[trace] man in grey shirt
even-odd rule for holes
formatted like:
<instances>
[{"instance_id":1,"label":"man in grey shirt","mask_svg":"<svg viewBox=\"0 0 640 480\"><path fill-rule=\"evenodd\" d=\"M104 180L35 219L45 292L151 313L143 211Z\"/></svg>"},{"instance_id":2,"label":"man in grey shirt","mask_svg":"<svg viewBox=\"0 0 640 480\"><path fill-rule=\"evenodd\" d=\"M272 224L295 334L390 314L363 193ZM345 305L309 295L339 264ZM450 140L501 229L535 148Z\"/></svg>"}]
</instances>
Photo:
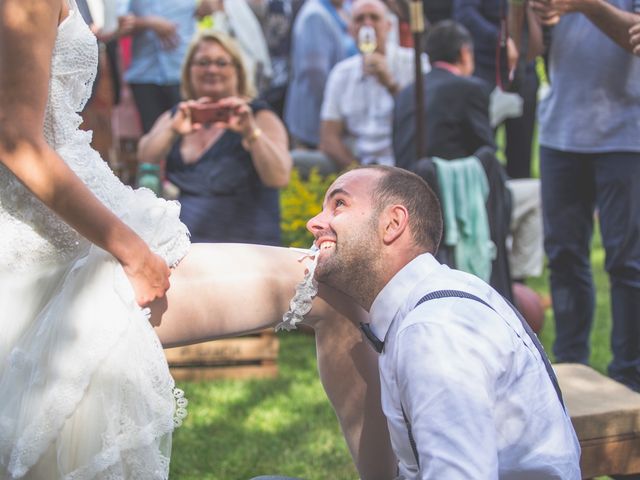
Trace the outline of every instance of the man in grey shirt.
<instances>
[{"instance_id":1,"label":"man in grey shirt","mask_svg":"<svg viewBox=\"0 0 640 480\"><path fill-rule=\"evenodd\" d=\"M633 56L628 30L640 20L640 0L530 0L541 23L553 26L549 58L550 91L539 106L541 179L546 252L548 256L556 331L554 351L558 362L589 363L589 337L594 311L594 293L589 254L594 214L597 208L603 244L606 251L605 267L610 277L611 287L613 360L609 366L609 376L640 392L640 230L640 58Z\"/></svg>"}]
</instances>

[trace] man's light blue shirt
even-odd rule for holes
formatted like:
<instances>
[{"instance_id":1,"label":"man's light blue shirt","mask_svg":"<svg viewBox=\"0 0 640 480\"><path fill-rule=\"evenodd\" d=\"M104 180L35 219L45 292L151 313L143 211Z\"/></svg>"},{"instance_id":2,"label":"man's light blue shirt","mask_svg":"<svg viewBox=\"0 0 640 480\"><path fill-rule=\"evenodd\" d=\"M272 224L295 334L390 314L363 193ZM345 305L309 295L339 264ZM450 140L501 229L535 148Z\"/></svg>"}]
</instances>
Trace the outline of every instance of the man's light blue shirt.
<instances>
[{"instance_id":1,"label":"man's light blue shirt","mask_svg":"<svg viewBox=\"0 0 640 480\"><path fill-rule=\"evenodd\" d=\"M132 47L132 61L124 76L126 82L135 84L148 83L159 85L175 85L180 83L181 66L188 46L196 30L195 7L195 0L118 0L118 15L124 15L129 13L139 17L150 16L158 16L166 19L176 24L179 41L177 47L170 49L165 48L157 35L151 30L142 31L133 36Z\"/></svg>"},{"instance_id":2,"label":"man's light blue shirt","mask_svg":"<svg viewBox=\"0 0 640 480\"><path fill-rule=\"evenodd\" d=\"M382 407L387 418L392 445L399 462L399 480L536 479L580 480L580 447L569 417L560 403L538 351L511 308L496 291L476 277L441 265L426 252L404 266L386 285L374 300L370 310L371 328L376 337L384 340L384 349L379 358ZM442 289L462 290L477 296L493 308L489 308L479 302L453 297L424 302L416 308L416 304L425 294ZM410 423L420 461L419 468L410 444L403 409Z\"/></svg>"}]
</instances>

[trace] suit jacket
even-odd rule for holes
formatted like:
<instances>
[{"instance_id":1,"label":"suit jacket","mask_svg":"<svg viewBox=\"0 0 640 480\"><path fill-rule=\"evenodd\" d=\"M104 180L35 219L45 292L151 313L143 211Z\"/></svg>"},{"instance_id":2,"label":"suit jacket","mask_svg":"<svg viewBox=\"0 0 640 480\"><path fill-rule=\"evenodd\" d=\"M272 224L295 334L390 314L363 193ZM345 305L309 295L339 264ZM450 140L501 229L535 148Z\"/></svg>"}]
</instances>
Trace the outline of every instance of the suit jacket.
<instances>
[{"instance_id":1,"label":"suit jacket","mask_svg":"<svg viewBox=\"0 0 640 480\"><path fill-rule=\"evenodd\" d=\"M462 158L472 155L483 146L495 147L493 130L490 125L488 113L489 99L487 86L483 81L474 77L465 77L456 75L444 69L436 67L423 76L424 94L424 120L426 139L426 151L422 156L435 156L446 159ZM396 98L393 119L393 147L397 166L408 169L417 161L415 142L415 122L416 110L414 84L399 92Z\"/></svg>"}]
</instances>

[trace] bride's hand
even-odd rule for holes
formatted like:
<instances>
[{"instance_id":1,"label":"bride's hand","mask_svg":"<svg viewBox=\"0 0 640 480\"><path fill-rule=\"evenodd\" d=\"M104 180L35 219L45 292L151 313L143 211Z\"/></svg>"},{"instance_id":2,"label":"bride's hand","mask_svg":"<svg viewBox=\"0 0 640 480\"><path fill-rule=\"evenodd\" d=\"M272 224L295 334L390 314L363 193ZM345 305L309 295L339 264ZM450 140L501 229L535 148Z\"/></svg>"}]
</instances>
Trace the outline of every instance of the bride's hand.
<instances>
[{"instance_id":1,"label":"bride's hand","mask_svg":"<svg viewBox=\"0 0 640 480\"><path fill-rule=\"evenodd\" d=\"M137 255L134 261L123 265L125 273L131 282L135 293L137 303L141 306L146 306L155 300L164 296L170 285L169 282L170 271L164 260L159 256L150 251L147 247L145 252L141 255Z\"/></svg>"}]
</instances>

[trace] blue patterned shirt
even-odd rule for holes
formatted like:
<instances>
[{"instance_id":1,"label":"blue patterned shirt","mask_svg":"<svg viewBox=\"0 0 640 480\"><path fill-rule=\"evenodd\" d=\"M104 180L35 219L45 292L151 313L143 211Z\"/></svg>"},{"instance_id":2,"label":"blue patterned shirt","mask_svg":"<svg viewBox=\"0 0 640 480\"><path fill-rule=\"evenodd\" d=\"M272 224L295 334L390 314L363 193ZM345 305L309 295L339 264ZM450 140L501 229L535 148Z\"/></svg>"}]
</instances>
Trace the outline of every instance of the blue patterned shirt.
<instances>
[{"instance_id":1,"label":"blue patterned shirt","mask_svg":"<svg viewBox=\"0 0 640 480\"><path fill-rule=\"evenodd\" d=\"M132 61L124 76L125 81L129 83L149 83L159 85L175 85L180 83L180 75L182 63L188 46L196 30L195 10L196 6L195 0L118 0L118 15L132 14L139 17L150 16L159 16L176 23L179 41L177 47L170 49L164 48L158 36L151 30L141 31L133 36L132 49Z\"/></svg>"},{"instance_id":2,"label":"blue patterned shirt","mask_svg":"<svg viewBox=\"0 0 640 480\"><path fill-rule=\"evenodd\" d=\"M354 41L347 32L346 24L340 24L337 20L337 14L334 8L325 0L306 0L294 23L292 38L291 75L285 107L285 121L292 136L310 145L317 145L319 140L320 114L325 85L330 71L338 62L357 51Z\"/></svg>"}]
</instances>

